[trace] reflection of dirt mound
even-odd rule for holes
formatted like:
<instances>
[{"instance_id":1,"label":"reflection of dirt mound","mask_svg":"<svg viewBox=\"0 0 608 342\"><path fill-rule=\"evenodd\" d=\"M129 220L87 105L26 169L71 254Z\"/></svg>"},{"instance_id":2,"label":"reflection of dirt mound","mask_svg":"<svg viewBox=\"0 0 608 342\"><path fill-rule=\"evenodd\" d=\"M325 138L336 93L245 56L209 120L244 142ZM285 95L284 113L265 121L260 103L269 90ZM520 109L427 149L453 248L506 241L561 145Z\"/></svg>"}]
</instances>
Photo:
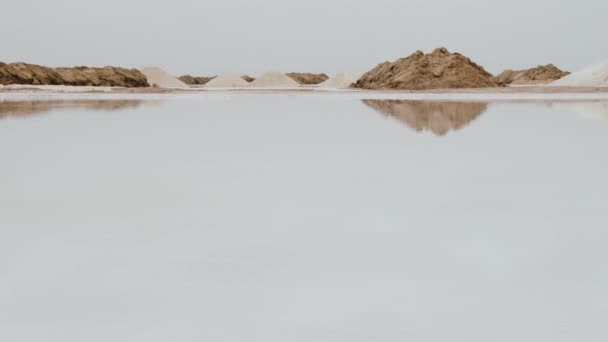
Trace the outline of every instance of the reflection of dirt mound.
<instances>
[{"instance_id":1,"label":"reflection of dirt mound","mask_svg":"<svg viewBox=\"0 0 608 342\"><path fill-rule=\"evenodd\" d=\"M207 77L197 77L189 75L184 75L177 78L188 85L203 85L207 83L211 80L215 78L217 76Z\"/></svg>"},{"instance_id":2,"label":"reflection of dirt mound","mask_svg":"<svg viewBox=\"0 0 608 342\"><path fill-rule=\"evenodd\" d=\"M492 79L492 75L463 55L456 53L450 53L446 48L440 48L427 55L419 50L408 57L392 62L385 62L365 74L353 85L357 88L372 89L396 89L419 90L431 89L496 87L495 83Z\"/></svg>"},{"instance_id":3,"label":"reflection of dirt mound","mask_svg":"<svg viewBox=\"0 0 608 342\"><path fill-rule=\"evenodd\" d=\"M403 100L362 100L363 103L382 114L394 117L417 131L431 130L434 134L442 136L452 130L458 130L468 125L487 109L487 103L463 102L435 102Z\"/></svg>"},{"instance_id":4,"label":"reflection of dirt mound","mask_svg":"<svg viewBox=\"0 0 608 342\"><path fill-rule=\"evenodd\" d=\"M126 109L139 107L143 101L139 100L58 100L56 101L14 101L0 102L0 119L7 117L24 117L32 115L47 113L54 110L69 109L83 109L91 111L116 111Z\"/></svg>"},{"instance_id":5,"label":"reflection of dirt mound","mask_svg":"<svg viewBox=\"0 0 608 342\"><path fill-rule=\"evenodd\" d=\"M502 86L507 85L530 85L547 84L559 79L570 74L571 73L560 70L552 64L545 65L526 70L506 70L494 78L495 82Z\"/></svg>"},{"instance_id":6,"label":"reflection of dirt mound","mask_svg":"<svg viewBox=\"0 0 608 342\"><path fill-rule=\"evenodd\" d=\"M310 85L319 84L325 81L330 78L325 74L323 73L319 74L309 73L299 73L294 72L285 74L297 82L301 84Z\"/></svg>"},{"instance_id":7,"label":"reflection of dirt mound","mask_svg":"<svg viewBox=\"0 0 608 342\"><path fill-rule=\"evenodd\" d=\"M8 64L0 63L0 84L57 85L84 86L104 86L127 87L147 87L148 83L146 77L139 71L135 69L127 69L115 67L94 68L86 67L60 68L51 68L32 64L20 63L16 63Z\"/></svg>"}]
</instances>

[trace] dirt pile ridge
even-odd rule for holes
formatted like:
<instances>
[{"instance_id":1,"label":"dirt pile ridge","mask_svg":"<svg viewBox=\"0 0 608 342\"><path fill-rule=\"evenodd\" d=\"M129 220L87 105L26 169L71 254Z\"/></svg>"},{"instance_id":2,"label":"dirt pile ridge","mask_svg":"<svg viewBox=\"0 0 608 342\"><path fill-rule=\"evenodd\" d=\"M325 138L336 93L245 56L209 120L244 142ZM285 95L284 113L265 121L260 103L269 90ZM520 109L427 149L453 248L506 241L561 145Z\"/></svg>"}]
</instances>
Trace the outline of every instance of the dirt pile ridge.
<instances>
[{"instance_id":1,"label":"dirt pile ridge","mask_svg":"<svg viewBox=\"0 0 608 342\"><path fill-rule=\"evenodd\" d=\"M149 85L145 75L136 69L129 69L114 67L93 68L84 66L66 68L68 67L52 68L38 65L23 63L12 63L10 64L0 63L0 83L6 85L12 84L33 85L57 85L80 86L98 86L121 87L148 87Z\"/></svg>"},{"instance_id":2,"label":"dirt pile ridge","mask_svg":"<svg viewBox=\"0 0 608 342\"><path fill-rule=\"evenodd\" d=\"M199 77L188 75L184 75L179 77L178 78L178 79L188 85L203 85L207 83L211 80L218 76L214 76L209 77L199 76Z\"/></svg>"},{"instance_id":3,"label":"dirt pile ridge","mask_svg":"<svg viewBox=\"0 0 608 342\"><path fill-rule=\"evenodd\" d=\"M278 72L267 72L259 77L249 84L253 87L266 88L299 88L299 83L282 73Z\"/></svg>"},{"instance_id":4,"label":"dirt pile ridge","mask_svg":"<svg viewBox=\"0 0 608 342\"><path fill-rule=\"evenodd\" d=\"M319 84L329 79L329 78L326 74L322 73L317 74L313 73L301 73L293 72L285 74L300 84L307 85L314 85Z\"/></svg>"},{"instance_id":5,"label":"dirt pile ridge","mask_svg":"<svg viewBox=\"0 0 608 342\"><path fill-rule=\"evenodd\" d=\"M362 100L363 103L381 114L393 117L402 122L416 131L430 131L438 136L442 136L453 130L458 130L468 125L487 109L487 103L467 102L436 102L405 100Z\"/></svg>"},{"instance_id":6,"label":"dirt pile ridge","mask_svg":"<svg viewBox=\"0 0 608 342\"><path fill-rule=\"evenodd\" d=\"M252 82L256 79L255 78L248 75L244 75L240 77L247 82Z\"/></svg>"},{"instance_id":7,"label":"dirt pile ridge","mask_svg":"<svg viewBox=\"0 0 608 342\"><path fill-rule=\"evenodd\" d=\"M249 83L242 78L237 75L231 74L223 74L213 79L206 84L205 83L205 87L212 88L231 88L246 87Z\"/></svg>"},{"instance_id":8,"label":"dirt pile ridge","mask_svg":"<svg viewBox=\"0 0 608 342\"><path fill-rule=\"evenodd\" d=\"M450 53L446 48L438 48L429 54L425 54L421 51L417 51L408 57L399 59L393 62L385 62L365 74L353 86L357 88L370 89L394 89L419 90L457 88L472 88L497 87L496 83L492 79L493 75L489 73L485 69L459 53Z\"/></svg>"},{"instance_id":9,"label":"dirt pile ridge","mask_svg":"<svg viewBox=\"0 0 608 342\"><path fill-rule=\"evenodd\" d=\"M584 68L581 70L564 77L552 83L551 86L561 86L584 87L608 87L608 59L598 63L594 64Z\"/></svg>"},{"instance_id":10,"label":"dirt pile ridge","mask_svg":"<svg viewBox=\"0 0 608 342\"><path fill-rule=\"evenodd\" d=\"M494 78L494 80L499 86L518 85L537 85L548 84L564 77L570 74L569 72L560 70L552 64L542 65L537 67L525 70L506 70Z\"/></svg>"}]
</instances>

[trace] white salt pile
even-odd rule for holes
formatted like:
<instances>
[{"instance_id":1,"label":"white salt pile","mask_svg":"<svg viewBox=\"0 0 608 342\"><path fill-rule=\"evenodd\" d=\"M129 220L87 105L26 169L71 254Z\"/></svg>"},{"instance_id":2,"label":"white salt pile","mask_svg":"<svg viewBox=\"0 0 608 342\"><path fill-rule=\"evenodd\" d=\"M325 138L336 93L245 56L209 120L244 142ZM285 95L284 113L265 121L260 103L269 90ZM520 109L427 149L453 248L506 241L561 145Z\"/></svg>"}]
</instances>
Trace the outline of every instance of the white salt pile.
<instances>
[{"instance_id":1,"label":"white salt pile","mask_svg":"<svg viewBox=\"0 0 608 342\"><path fill-rule=\"evenodd\" d=\"M360 78L363 74L355 73L339 73L318 85L321 87L330 88L336 88L340 89L344 88L348 88Z\"/></svg>"},{"instance_id":2,"label":"white salt pile","mask_svg":"<svg viewBox=\"0 0 608 342\"><path fill-rule=\"evenodd\" d=\"M163 88L186 88L189 86L183 82L175 77L171 75L162 69L157 67L147 67L140 70L146 77L149 84L154 87Z\"/></svg>"},{"instance_id":3,"label":"white salt pile","mask_svg":"<svg viewBox=\"0 0 608 342\"><path fill-rule=\"evenodd\" d=\"M230 74L223 74L213 79L204 85L204 88L239 88L246 87L250 84L238 75Z\"/></svg>"},{"instance_id":4,"label":"white salt pile","mask_svg":"<svg viewBox=\"0 0 608 342\"><path fill-rule=\"evenodd\" d=\"M599 63L591 65L579 71L564 77L550 84L552 86L578 86L583 87L587 86L592 87L600 87L604 86L608 87L608 60L605 60Z\"/></svg>"},{"instance_id":5,"label":"white salt pile","mask_svg":"<svg viewBox=\"0 0 608 342\"><path fill-rule=\"evenodd\" d=\"M298 88L301 86L296 81L282 73L278 72L267 72L250 83L250 87L267 88Z\"/></svg>"}]
</instances>

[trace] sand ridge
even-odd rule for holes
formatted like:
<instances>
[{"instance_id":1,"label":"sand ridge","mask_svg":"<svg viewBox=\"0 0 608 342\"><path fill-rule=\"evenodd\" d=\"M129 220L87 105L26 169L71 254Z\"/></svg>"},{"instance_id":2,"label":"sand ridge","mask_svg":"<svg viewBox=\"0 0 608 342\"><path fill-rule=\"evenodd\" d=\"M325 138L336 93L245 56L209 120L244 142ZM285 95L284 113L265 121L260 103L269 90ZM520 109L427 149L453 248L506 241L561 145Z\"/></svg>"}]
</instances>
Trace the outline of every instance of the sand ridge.
<instances>
[{"instance_id":1,"label":"sand ridge","mask_svg":"<svg viewBox=\"0 0 608 342\"><path fill-rule=\"evenodd\" d=\"M15 84L40 86L45 85L86 86L113 87L148 87L149 85L144 74L135 69L128 69L108 66L101 68L85 67L87 66L51 68L39 65L24 63L12 63L10 64L0 63L0 84L10 85Z\"/></svg>"},{"instance_id":2,"label":"sand ridge","mask_svg":"<svg viewBox=\"0 0 608 342\"><path fill-rule=\"evenodd\" d=\"M552 64L542 65L537 67L525 70L506 70L494 78L494 80L499 86L518 85L531 85L548 84L564 77L570 74L569 72L561 70Z\"/></svg>"}]
</instances>

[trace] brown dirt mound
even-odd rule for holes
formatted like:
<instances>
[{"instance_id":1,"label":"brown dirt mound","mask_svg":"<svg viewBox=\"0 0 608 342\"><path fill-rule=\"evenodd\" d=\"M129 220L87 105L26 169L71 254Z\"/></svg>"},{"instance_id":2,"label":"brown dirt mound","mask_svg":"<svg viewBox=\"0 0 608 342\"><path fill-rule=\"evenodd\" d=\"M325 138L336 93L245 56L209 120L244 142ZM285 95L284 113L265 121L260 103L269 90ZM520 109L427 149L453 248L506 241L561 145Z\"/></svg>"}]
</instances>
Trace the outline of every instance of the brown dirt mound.
<instances>
[{"instance_id":1,"label":"brown dirt mound","mask_svg":"<svg viewBox=\"0 0 608 342\"><path fill-rule=\"evenodd\" d=\"M421 51L417 51L408 57L391 62L385 62L365 74L353 85L357 88L370 89L394 89L417 90L456 88L472 88L497 87L496 83L492 80L493 76L482 67L473 62L468 58L458 53L450 53L446 48L438 48L429 54L425 54Z\"/></svg>"},{"instance_id":2,"label":"brown dirt mound","mask_svg":"<svg viewBox=\"0 0 608 342\"><path fill-rule=\"evenodd\" d=\"M197 77L189 75L184 75L177 78L188 85L203 85L207 83L211 80L218 76L206 77Z\"/></svg>"},{"instance_id":3,"label":"brown dirt mound","mask_svg":"<svg viewBox=\"0 0 608 342\"><path fill-rule=\"evenodd\" d=\"M435 135L442 136L453 130L458 130L468 125L487 109L487 103L467 102L437 102L402 100L361 100L364 104L372 108L381 114L393 117L404 123L416 131L423 131L428 130L432 131Z\"/></svg>"},{"instance_id":4,"label":"brown dirt mound","mask_svg":"<svg viewBox=\"0 0 608 342\"><path fill-rule=\"evenodd\" d=\"M526 70L506 70L494 78L494 81L501 86L514 85L529 85L548 84L570 74L569 72L560 70L560 69L551 64L538 66L538 67Z\"/></svg>"},{"instance_id":5,"label":"brown dirt mound","mask_svg":"<svg viewBox=\"0 0 608 342\"><path fill-rule=\"evenodd\" d=\"M5 85L12 84L49 85L92 86L136 87L149 87L146 77L141 72L135 69L127 69L115 67L93 68L83 66L70 68L51 68L38 65L22 63L12 63L10 64L0 63L0 83Z\"/></svg>"},{"instance_id":6,"label":"brown dirt mound","mask_svg":"<svg viewBox=\"0 0 608 342\"><path fill-rule=\"evenodd\" d=\"M310 73L298 73L294 72L285 74L297 82L301 84L305 84L310 85L319 84L329 79L329 78L330 77L323 73L318 74Z\"/></svg>"},{"instance_id":7,"label":"brown dirt mound","mask_svg":"<svg viewBox=\"0 0 608 342\"><path fill-rule=\"evenodd\" d=\"M242 79L248 82L252 82L256 79L248 75L244 75L240 77L242 78Z\"/></svg>"}]
</instances>

